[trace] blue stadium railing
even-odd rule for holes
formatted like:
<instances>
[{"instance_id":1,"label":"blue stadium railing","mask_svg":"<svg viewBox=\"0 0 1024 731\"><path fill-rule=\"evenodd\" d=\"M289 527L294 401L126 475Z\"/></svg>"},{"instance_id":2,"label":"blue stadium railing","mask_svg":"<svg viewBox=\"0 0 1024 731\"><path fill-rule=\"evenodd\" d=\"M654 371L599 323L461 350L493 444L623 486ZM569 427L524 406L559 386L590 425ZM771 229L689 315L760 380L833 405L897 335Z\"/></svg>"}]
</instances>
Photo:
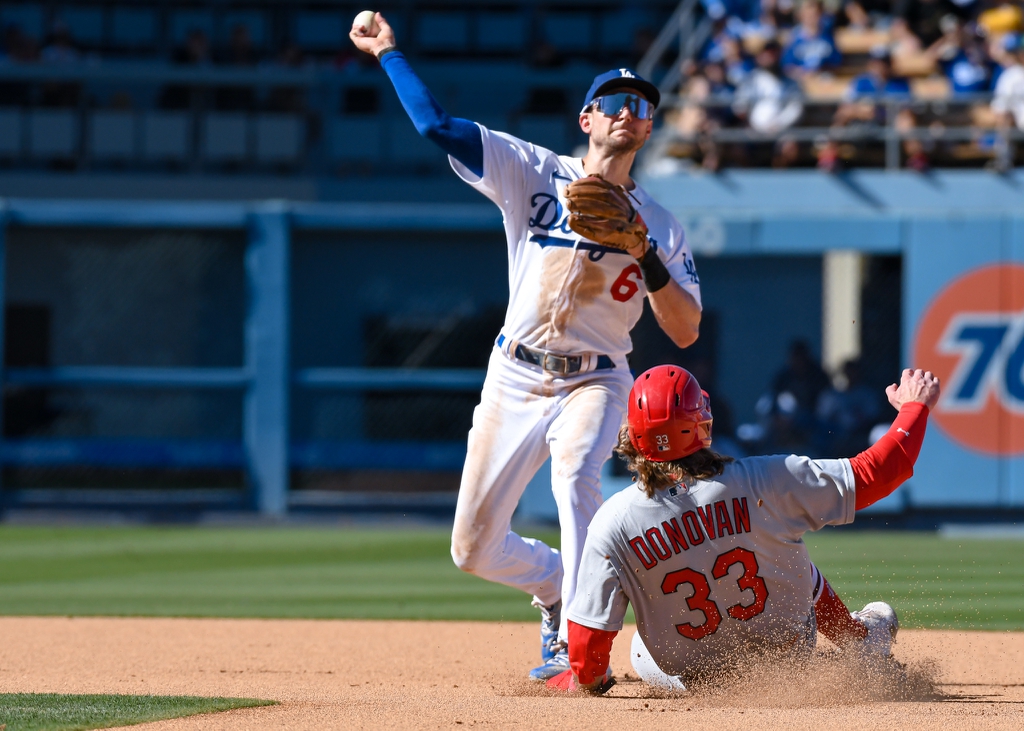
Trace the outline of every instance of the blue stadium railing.
<instances>
[{"instance_id":1,"label":"blue stadium railing","mask_svg":"<svg viewBox=\"0 0 1024 731\"><path fill-rule=\"evenodd\" d=\"M247 230L245 266L249 297L245 323L243 367L195 368L85 366L42 368L6 368L0 375L2 385L235 390L244 392L242 442L138 439L5 439L0 442L0 460L4 465L187 468L243 468L248 476L252 506L267 515L281 515L288 510L289 469L334 469L373 466L400 469L459 470L465 455L464 445L447 443L289 442L290 395L292 387L320 390L393 390L478 391L483 381L483 371L464 369L313 368L292 370L289 361L289 265L292 230L477 230L500 229L500 219L488 205L401 205L389 207L389 216L382 216L373 204L173 203L37 201L11 199L0 205L0 301L4 301L3 283L6 258L6 233L9 227L126 227Z\"/></svg>"}]
</instances>

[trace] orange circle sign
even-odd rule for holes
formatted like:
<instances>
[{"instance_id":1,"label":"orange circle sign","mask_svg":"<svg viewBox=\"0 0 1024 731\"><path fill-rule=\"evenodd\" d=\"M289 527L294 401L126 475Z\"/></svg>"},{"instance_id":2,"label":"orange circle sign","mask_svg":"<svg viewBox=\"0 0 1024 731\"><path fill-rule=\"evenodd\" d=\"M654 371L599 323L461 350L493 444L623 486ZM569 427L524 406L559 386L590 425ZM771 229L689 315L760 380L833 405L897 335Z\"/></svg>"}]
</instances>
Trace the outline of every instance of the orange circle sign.
<instances>
[{"instance_id":1,"label":"orange circle sign","mask_svg":"<svg viewBox=\"0 0 1024 731\"><path fill-rule=\"evenodd\" d=\"M968 448L990 455L1024 455L1024 265L1000 264L977 269L957 279L939 293L926 309L915 335L912 366L933 371L941 379L942 395L932 415L934 421L954 441Z\"/></svg>"}]
</instances>

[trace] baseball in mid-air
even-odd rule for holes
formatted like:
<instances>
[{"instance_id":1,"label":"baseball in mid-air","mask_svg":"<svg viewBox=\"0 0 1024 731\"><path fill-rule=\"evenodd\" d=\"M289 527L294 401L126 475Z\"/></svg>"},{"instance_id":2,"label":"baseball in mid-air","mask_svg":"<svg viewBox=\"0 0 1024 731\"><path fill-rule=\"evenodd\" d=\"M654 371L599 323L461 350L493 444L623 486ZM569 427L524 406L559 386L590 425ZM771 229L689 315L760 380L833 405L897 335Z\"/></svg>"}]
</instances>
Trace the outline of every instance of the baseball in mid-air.
<instances>
[{"instance_id":1,"label":"baseball in mid-air","mask_svg":"<svg viewBox=\"0 0 1024 731\"><path fill-rule=\"evenodd\" d=\"M369 10L365 10L357 14L353 22L353 27L361 26L367 29L367 37L375 37L379 34L380 29L375 19L375 11Z\"/></svg>"}]
</instances>

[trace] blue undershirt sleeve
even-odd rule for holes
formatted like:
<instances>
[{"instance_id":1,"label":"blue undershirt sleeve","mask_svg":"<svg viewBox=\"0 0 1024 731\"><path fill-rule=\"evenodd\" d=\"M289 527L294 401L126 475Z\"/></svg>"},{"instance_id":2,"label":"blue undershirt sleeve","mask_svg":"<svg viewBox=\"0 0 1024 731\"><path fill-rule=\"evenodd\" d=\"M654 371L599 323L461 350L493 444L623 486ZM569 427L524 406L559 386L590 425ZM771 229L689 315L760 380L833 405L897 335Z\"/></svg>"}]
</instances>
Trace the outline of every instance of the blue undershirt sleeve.
<instances>
[{"instance_id":1,"label":"blue undershirt sleeve","mask_svg":"<svg viewBox=\"0 0 1024 731\"><path fill-rule=\"evenodd\" d=\"M397 50L384 55L380 63L391 80L402 104L420 135L431 140L478 177L483 177L483 146L480 128L473 121L452 117L443 110L422 81L415 73L402 53Z\"/></svg>"}]
</instances>

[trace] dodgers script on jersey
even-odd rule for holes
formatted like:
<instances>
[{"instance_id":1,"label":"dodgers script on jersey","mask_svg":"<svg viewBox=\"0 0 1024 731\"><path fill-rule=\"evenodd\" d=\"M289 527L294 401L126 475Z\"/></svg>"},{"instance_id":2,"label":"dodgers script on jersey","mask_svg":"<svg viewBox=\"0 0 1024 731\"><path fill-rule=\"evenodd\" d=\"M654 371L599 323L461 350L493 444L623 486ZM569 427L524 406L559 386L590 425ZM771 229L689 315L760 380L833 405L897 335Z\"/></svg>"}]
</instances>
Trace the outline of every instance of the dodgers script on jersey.
<instances>
[{"instance_id":1,"label":"dodgers script on jersey","mask_svg":"<svg viewBox=\"0 0 1024 731\"><path fill-rule=\"evenodd\" d=\"M749 458L729 464L718 478L663 490L648 499L640 489L629 488L613 496L598 510L586 538L575 597L569 612L570 620L593 629L620 631L628 604L633 606L640 635L657 665L666 673L686 678L730 667L752 652L783 650L813 639L812 566L802 535L827 525L853 522L855 509L855 480L848 460L814 460L793 455Z\"/></svg>"},{"instance_id":2,"label":"dodgers script on jersey","mask_svg":"<svg viewBox=\"0 0 1024 731\"><path fill-rule=\"evenodd\" d=\"M564 193L566 183L585 176L581 159L562 156L504 133L495 132L481 126L484 155L484 176L480 179L454 158L449 158L455 173L498 205L502 212L509 250L510 300L502 333L508 338L541 350L559 353L604 353L623 366L625 356L632 348L629 333L641 315L646 291L638 264L630 254L583 239L568 227ZM648 238L672 276L700 304L699 280L680 223L638 186L630 192L649 230Z\"/></svg>"}]
</instances>

